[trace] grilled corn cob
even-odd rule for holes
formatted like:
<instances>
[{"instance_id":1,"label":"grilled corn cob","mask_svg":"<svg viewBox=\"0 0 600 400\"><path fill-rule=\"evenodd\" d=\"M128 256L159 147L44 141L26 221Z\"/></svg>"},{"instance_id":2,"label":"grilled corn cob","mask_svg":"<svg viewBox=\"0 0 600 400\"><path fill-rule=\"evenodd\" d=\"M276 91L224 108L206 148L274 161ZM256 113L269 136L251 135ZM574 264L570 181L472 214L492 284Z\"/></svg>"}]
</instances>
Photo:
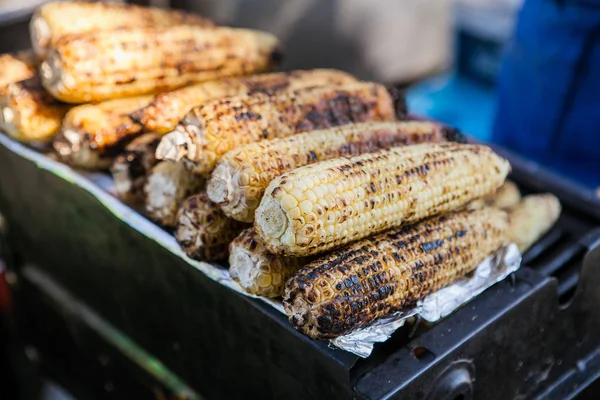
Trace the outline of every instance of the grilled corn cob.
<instances>
[{"instance_id":1,"label":"grilled corn cob","mask_svg":"<svg viewBox=\"0 0 600 400\"><path fill-rule=\"evenodd\" d=\"M73 166L89 169L106 169L112 164L114 155L121 150L128 141L142 133L142 127L129 118L129 113L151 102L152 96L140 96L136 97L112 100L95 104L87 104L74 107L68 112L63 121L61 132L56 137L53 144L62 161Z\"/></svg>"},{"instance_id":2,"label":"grilled corn cob","mask_svg":"<svg viewBox=\"0 0 600 400\"><path fill-rule=\"evenodd\" d=\"M6 93L6 89L9 84L32 78L35 76L37 64L32 53L28 51L0 55L0 96L2 96Z\"/></svg>"},{"instance_id":3,"label":"grilled corn cob","mask_svg":"<svg viewBox=\"0 0 600 400\"><path fill-rule=\"evenodd\" d=\"M250 222L254 221L254 213L269 182L284 173L298 167L337 157L356 155L394 146L427 142L444 142L449 131L437 123L411 121L409 122L373 122L347 125L326 130L306 133L284 138L251 143L237 148L225 154L219 161L207 185L207 193L210 199L221 206L226 215L239 221Z\"/></svg>"},{"instance_id":4,"label":"grilled corn cob","mask_svg":"<svg viewBox=\"0 0 600 400\"><path fill-rule=\"evenodd\" d=\"M467 208L472 209L477 209L486 206L493 206L502 209L506 209L520 202L521 198L521 194L516 184L512 181L506 180L505 182L496 192L481 199L478 199L470 203Z\"/></svg>"},{"instance_id":5,"label":"grilled corn cob","mask_svg":"<svg viewBox=\"0 0 600 400\"><path fill-rule=\"evenodd\" d=\"M147 182L144 188L145 198L145 209L148 217L163 226L168 227L174 227L177 219L177 211L182 202L189 196L204 189L205 180L188 171L182 163L172 162L168 161L158 163L150 172L147 178Z\"/></svg>"},{"instance_id":6,"label":"grilled corn cob","mask_svg":"<svg viewBox=\"0 0 600 400\"><path fill-rule=\"evenodd\" d=\"M131 116L148 130L166 133L174 129L191 109L209 100L231 96L256 93L256 92L271 93L284 90L294 90L311 87L331 85L339 85L357 81L354 77L341 71L326 69L315 69L317 70L296 71L281 73L275 73L229 78L213 81L204 82L157 95L149 105L135 112Z\"/></svg>"},{"instance_id":7,"label":"grilled corn cob","mask_svg":"<svg viewBox=\"0 0 600 400\"><path fill-rule=\"evenodd\" d=\"M83 2L53 2L42 5L34 14L30 23L30 35L32 39L33 48L39 57L44 58L50 48L63 36L71 34L90 33L101 31L111 31L120 29L169 27L183 24L209 27L215 25L209 20L199 16L172 10L164 10L156 8L149 8L132 5Z\"/></svg>"},{"instance_id":8,"label":"grilled corn cob","mask_svg":"<svg viewBox=\"0 0 600 400\"><path fill-rule=\"evenodd\" d=\"M185 253L190 257L194 259L209 261L226 259L229 244L247 225L238 222L228 218L224 215L218 206L210 201L203 191L186 199L181 206L177 214L175 237Z\"/></svg>"},{"instance_id":9,"label":"grilled corn cob","mask_svg":"<svg viewBox=\"0 0 600 400\"><path fill-rule=\"evenodd\" d=\"M250 228L244 230L238 237L233 240L229 246L229 270L232 278L241 284L244 290L251 294L274 298L282 296L285 283L292 275L309 262L310 258L285 257L274 255L265 248L260 237Z\"/></svg>"},{"instance_id":10,"label":"grilled corn cob","mask_svg":"<svg viewBox=\"0 0 600 400\"><path fill-rule=\"evenodd\" d=\"M286 173L271 181L255 214L255 227L269 250L277 254L301 256L322 252L402 224L415 222L427 217L456 209L475 199L491 193L501 186L510 168L509 162L494 154L487 146L451 143L427 144L399 147L349 158L339 158L302 167Z\"/></svg>"},{"instance_id":11,"label":"grilled corn cob","mask_svg":"<svg viewBox=\"0 0 600 400\"><path fill-rule=\"evenodd\" d=\"M305 266L286 283L284 294L284 308L291 324L298 330L314 339L333 338L364 326L385 315L400 310L474 270L483 259L507 243L508 218L506 212L493 208L484 208L479 210L450 213L368 238L331 253Z\"/></svg>"},{"instance_id":12,"label":"grilled corn cob","mask_svg":"<svg viewBox=\"0 0 600 400\"><path fill-rule=\"evenodd\" d=\"M55 134L60 128L62 119L68 109L68 105L59 102L50 96L41 85L37 76L23 81L11 83L7 86L5 94L0 100L0 127L15 139L25 142L46 142L52 139Z\"/></svg>"},{"instance_id":13,"label":"grilled corn cob","mask_svg":"<svg viewBox=\"0 0 600 400\"><path fill-rule=\"evenodd\" d=\"M533 195L525 196L522 201L508 209L510 221L509 230L509 236L512 242L516 244L521 252L525 252L551 228L560 216L561 208L559 200L553 195L548 193L548 194Z\"/></svg>"},{"instance_id":14,"label":"grilled corn cob","mask_svg":"<svg viewBox=\"0 0 600 400\"><path fill-rule=\"evenodd\" d=\"M162 135L155 133L147 133L135 139L125 147L125 151L116 157L111 169L117 196L126 203L137 206L144 203L144 187L146 183L149 172L156 164L155 151Z\"/></svg>"},{"instance_id":15,"label":"grilled corn cob","mask_svg":"<svg viewBox=\"0 0 600 400\"><path fill-rule=\"evenodd\" d=\"M276 38L268 33L257 31L229 28L206 29L187 25L161 29L150 28L65 36L60 39L41 66L40 71L44 85L53 96L66 102L77 103L141 95L176 89L191 83L231 76L256 73L271 69L278 58Z\"/></svg>"},{"instance_id":16,"label":"grilled corn cob","mask_svg":"<svg viewBox=\"0 0 600 400\"><path fill-rule=\"evenodd\" d=\"M378 121L394 120L393 102L389 94L383 86L373 83L352 83L336 87L320 87L291 91L278 92L271 95L259 92L251 95L236 96L210 102L193 109L175 131L166 135L157 148L157 159L184 160L190 164L195 172L206 176L214 167L219 158L227 152L241 145L262 140L289 136L296 133L346 124L353 122Z\"/></svg>"}]
</instances>

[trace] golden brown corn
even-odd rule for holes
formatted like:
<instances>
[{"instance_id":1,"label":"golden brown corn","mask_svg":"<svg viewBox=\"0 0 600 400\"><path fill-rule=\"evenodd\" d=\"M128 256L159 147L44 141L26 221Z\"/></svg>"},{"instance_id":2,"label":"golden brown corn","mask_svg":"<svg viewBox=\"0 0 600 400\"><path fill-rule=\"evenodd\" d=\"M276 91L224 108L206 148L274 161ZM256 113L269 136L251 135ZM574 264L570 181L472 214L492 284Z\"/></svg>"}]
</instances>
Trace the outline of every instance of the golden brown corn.
<instances>
[{"instance_id":1,"label":"golden brown corn","mask_svg":"<svg viewBox=\"0 0 600 400\"><path fill-rule=\"evenodd\" d=\"M251 227L243 231L238 237L233 240L229 246L229 270L232 277L249 293L256 295L273 298L282 296L285 283L292 275L309 262L311 258L301 258L277 256L267 250L259 237Z\"/></svg>"},{"instance_id":2,"label":"golden brown corn","mask_svg":"<svg viewBox=\"0 0 600 400\"><path fill-rule=\"evenodd\" d=\"M32 78L35 76L36 72L37 63L33 55L30 51L25 51L23 52L6 54L0 55L0 96L4 95L9 84Z\"/></svg>"},{"instance_id":3,"label":"golden brown corn","mask_svg":"<svg viewBox=\"0 0 600 400\"><path fill-rule=\"evenodd\" d=\"M135 29L64 36L56 44L40 67L43 84L52 95L61 100L72 103L79 103L142 95L172 90L192 83L231 76L259 73L273 68L277 53L277 39L266 32L229 28L204 29L200 27L187 25L168 28Z\"/></svg>"},{"instance_id":4,"label":"golden brown corn","mask_svg":"<svg viewBox=\"0 0 600 400\"><path fill-rule=\"evenodd\" d=\"M145 196L145 208L147 216L152 220L166 227L175 227L177 219L177 211L182 202L189 196L204 189L205 180L188 171L182 163L166 161L158 163L150 172L147 178L147 182L144 188Z\"/></svg>"},{"instance_id":5,"label":"golden brown corn","mask_svg":"<svg viewBox=\"0 0 600 400\"><path fill-rule=\"evenodd\" d=\"M157 133L147 133L135 139L125 147L125 151L117 156L111 168L111 172L114 180L115 190L118 197L126 203L136 206L140 206L144 201L144 187L146 183L149 172L157 163L155 156L155 150L162 136Z\"/></svg>"},{"instance_id":6,"label":"golden brown corn","mask_svg":"<svg viewBox=\"0 0 600 400\"><path fill-rule=\"evenodd\" d=\"M271 181L255 214L255 227L269 250L277 254L301 256L322 252L388 229L462 207L471 201L494 192L504 181L510 167L508 162L494 153L487 146L451 143L428 144L400 147L348 158L339 158L302 167L286 173Z\"/></svg>"},{"instance_id":7,"label":"golden brown corn","mask_svg":"<svg viewBox=\"0 0 600 400\"><path fill-rule=\"evenodd\" d=\"M406 307L474 270L481 261L507 243L508 218L506 212L493 208L484 208L479 210L450 213L368 238L333 252L305 266L286 283L284 295L284 307L290 322L296 329L314 339L327 339L336 337L365 326L377 319Z\"/></svg>"},{"instance_id":8,"label":"golden brown corn","mask_svg":"<svg viewBox=\"0 0 600 400\"><path fill-rule=\"evenodd\" d=\"M241 145L267 139L290 136L296 133L342 125L354 122L377 121L390 121L395 119L392 99L384 87L375 83L352 83L336 87L318 87L291 91L277 92L273 94L257 93L212 101L193 109L184 120L175 130L164 137L157 150L157 159L183 160L191 164L196 173L206 176L214 167L219 158L229 151Z\"/></svg>"},{"instance_id":9,"label":"golden brown corn","mask_svg":"<svg viewBox=\"0 0 600 400\"><path fill-rule=\"evenodd\" d=\"M229 244L247 225L238 222L228 218L224 215L218 206L210 201L203 191L186 199L178 211L175 238L187 255L194 259L206 261L222 260L227 258Z\"/></svg>"},{"instance_id":10,"label":"golden brown corn","mask_svg":"<svg viewBox=\"0 0 600 400\"><path fill-rule=\"evenodd\" d=\"M60 128L62 120L69 107L65 104L59 102L50 96L41 85L38 78L34 77L23 81L8 84L5 95L0 98L0 128L17 140L25 142L46 142L52 139Z\"/></svg>"},{"instance_id":11,"label":"golden brown corn","mask_svg":"<svg viewBox=\"0 0 600 400\"><path fill-rule=\"evenodd\" d=\"M215 25L209 20L199 16L185 13L178 11L144 7L132 5L83 2L52 2L43 5L36 10L30 22L30 33L34 50L39 57L44 58L51 47L62 37L69 34L92 33L102 31L112 31L121 29L144 28L157 28L174 26L183 24L209 27Z\"/></svg>"},{"instance_id":12,"label":"golden brown corn","mask_svg":"<svg viewBox=\"0 0 600 400\"><path fill-rule=\"evenodd\" d=\"M112 164L114 155L119 152L128 141L142 133L142 127L129 118L129 113L151 102L152 96L140 96L136 97L112 100L95 104L87 104L74 107L68 112L63 121L61 132L54 140L54 147L61 160L66 163L77 167L89 169L106 169Z\"/></svg>"},{"instance_id":13,"label":"golden brown corn","mask_svg":"<svg viewBox=\"0 0 600 400\"><path fill-rule=\"evenodd\" d=\"M270 181L283 173L302 166L338 157L356 155L394 146L430 142L444 142L451 131L438 124L429 122L408 121L406 122L373 122L346 125L325 130L300 134L285 138L262 141L241 146L225 154L220 160L212 174L207 186L207 193L210 199L221 206L226 215L239 221L250 222L254 221L254 213Z\"/></svg>"},{"instance_id":14,"label":"golden brown corn","mask_svg":"<svg viewBox=\"0 0 600 400\"><path fill-rule=\"evenodd\" d=\"M478 199L470 203L467 207L469 209L477 209L486 206L493 206L502 209L506 209L518 203L521 199L521 194L516 184L512 181L506 180L505 182L496 192L481 199Z\"/></svg>"},{"instance_id":15,"label":"golden brown corn","mask_svg":"<svg viewBox=\"0 0 600 400\"><path fill-rule=\"evenodd\" d=\"M518 245L520 252L525 252L551 228L559 218L561 211L561 205L558 199L554 195L547 193L548 194L532 195L525 196L522 201L507 210L510 218L509 233L510 241Z\"/></svg>"},{"instance_id":16,"label":"golden brown corn","mask_svg":"<svg viewBox=\"0 0 600 400\"><path fill-rule=\"evenodd\" d=\"M157 95L151 103L142 109L132 113L132 118L140 123L148 130L166 133L174 129L191 109L209 100L231 96L256 93L256 92L269 93L285 90L295 90L303 88L330 85L339 85L357 81L354 77L341 71L326 69L315 69L317 70L296 71L281 73L275 73L228 78L214 81L204 82Z\"/></svg>"}]
</instances>

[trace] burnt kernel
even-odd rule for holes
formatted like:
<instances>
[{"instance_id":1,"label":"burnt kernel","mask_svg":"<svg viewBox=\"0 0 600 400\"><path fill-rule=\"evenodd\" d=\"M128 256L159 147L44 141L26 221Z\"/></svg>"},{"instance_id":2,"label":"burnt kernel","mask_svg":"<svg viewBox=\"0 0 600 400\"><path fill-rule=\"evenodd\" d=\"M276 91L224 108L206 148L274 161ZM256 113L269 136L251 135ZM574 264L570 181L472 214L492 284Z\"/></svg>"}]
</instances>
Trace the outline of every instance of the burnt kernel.
<instances>
[{"instance_id":1,"label":"burnt kernel","mask_svg":"<svg viewBox=\"0 0 600 400\"><path fill-rule=\"evenodd\" d=\"M344 289L344 284L342 282L338 282L335 287L338 291L340 291Z\"/></svg>"},{"instance_id":2,"label":"burnt kernel","mask_svg":"<svg viewBox=\"0 0 600 400\"><path fill-rule=\"evenodd\" d=\"M468 232L464 230L460 230L455 233L455 236L459 238L465 236L467 233Z\"/></svg>"},{"instance_id":3,"label":"burnt kernel","mask_svg":"<svg viewBox=\"0 0 600 400\"><path fill-rule=\"evenodd\" d=\"M421 250L425 252L430 252L435 250L442 246L444 242L442 239L423 243L420 246Z\"/></svg>"},{"instance_id":4,"label":"burnt kernel","mask_svg":"<svg viewBox=\"0 0 600 400\"><path fill-rule=\"evenodd\" d=\"M346 287L349 288L353 285L353 283L351 279L345 279L345 281L344 282Z\"/></svg>"},{"instance_id":5,"label":"burnt kernel","mask_svg":"<svg viewBox=\"0 0 600 400\"><path fill-rule=\"evenodd\" d=\"M329 331L332 327L333 324L331 318L328 316L324 316L322 315L317 318L318 325L318 329L320 330Z\"/></svg>"},{"instance_id":6,"label":"burnt kernel","mask_svg":"<svg viewBox=\"0 0 600 400\"><path fill-rule=\"evenodd\" d=\"M353 275L351 278L352 282L356 284L359 282L359 279L357 275Z\"/></svg>"}]
</instances>

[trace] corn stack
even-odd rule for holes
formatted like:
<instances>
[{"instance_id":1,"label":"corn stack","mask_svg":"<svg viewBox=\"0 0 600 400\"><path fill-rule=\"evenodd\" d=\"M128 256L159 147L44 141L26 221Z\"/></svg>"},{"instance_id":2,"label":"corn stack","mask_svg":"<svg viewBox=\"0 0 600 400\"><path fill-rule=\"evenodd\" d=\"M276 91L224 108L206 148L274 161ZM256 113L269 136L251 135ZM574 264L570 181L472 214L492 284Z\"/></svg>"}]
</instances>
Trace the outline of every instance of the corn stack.
<instances>
[{"instance_id":1,"label":"corn stack","mask_svg":"<svg viewBox=\"0 0 600 400\"><path fill-rule=\"evenodd\" d=\"M241 145L268 139L286 137L297 133L347 124L355 122L378 121L391 121L395 119L392 98L384 87L374 83L353 83L335 87L320 87L291 91L277 92L273 94L257 93L212 101L193 109L184 120L175 130L164 137L157 150L157 157L161 159L186 161L196 173L206 176L211 172L220 157L229 151Z\"/></svg>"},{"instance_id":2,"label":"corn stack","mask_svg":"<svg viewBox=\"0 0 600 400\"><path fill-rule=\"evenodd\" d=\"M25 142L49 142L60 129L62 119L68 110L68 105L58 102L47 93L41 85L38 76L29 79L8 84L3 95L0 99L0 128L17 140Z\"/></svg>"},{"instance_id":3,"label":"corn stack","mask_svg":"<svg viewBox=\"0 0 600 400\"><path fill-rule=\"evenodd\" d=\"M194 259L206 261L222 260L227 258L229 244L247 225L233 220L225 216L217 205L211 202L203 191L186 199L178 211L175 235L177 241L188 256Z\"/></svg>"},{"instance_id":4,"label":"corn stack","mask_svg":"<svg viewBox=\"0 0 600 400\"><path fill-rule=\"evenodd\" d=\"M457 209L476 199L492 193L502 185L510 169L509 163L494 153L487 146L451 143L427 143L412 146L398 147L348 158L340 158L301 167L275 178L268 186L255 215L255 227L270 251L279 255L300 256L316 254L407 223L413 223L428 217Z\"/></svg>"},{"instance_id":5,"label":"corn stack","mask_svg":"<svg viewBox=\"0 0 600 400\"><path fill-rule=\"evenodd\" d=\"M144 187L147 181L147 177L151 170L157 163L155 156L155 150L162 136L156 133L147 133L135 139L125 147L124 151L116 157L111 169L111 173L113 177L115 189L117 196L126 203L135 206L143 204L145 196L144 193Z\"/></svg>"},{"instance_id":6,"label":"corn stack","mask_svg":"<svg viewBox=\"0 0 600 400\"><path fill-rule=\"evenodd\" d=\"M152 96L140 96L131 98L117 99L94 104L86 104L74 107L65 116L61 131L54 140L53 146L61 161L76 167L88 169L106 169L112 164L114 156L125 146L127 142L139 135L143 132L143 128L129 117L129 113L146 105L151 101Z\"/></svg>"},{"instance_id":7,"label":"corn stack","mask_svg":"<svg viewBox=\"0 0 600 400\"><path fill-rule=\"evenodd\" d=\"M383 316L402 309L474 270L486 257L508 243L508 217L505 211L487 207L479 210L451 213L426 220L365 239L335 251L306 265L285 284L284 309L293 327L314 339L327 339L339 336L365 326Z\"/></svg>"},{"instance_id":8,"label":"corn stack","mask_svg":"<svg viewBox=\"0 0 600 400\"><path fill-rule=\"evenodd\" d=\"M180 205L187 197L204 189L205 184L205 180L198 176L189 172L182 163L166 161L158 163L154 168L152 168L146 179L146 184L144 188L145 198L145 207L146 215L152 220L165 227L175 227L177 220L177 211Z\"/></svg>"},{"instance_id":9,"label":"corn stack","mask_svg":"<svg viewBox=\"0 0 600 400\"><path fill-rule=\"evenodd\" d=\"M282 296L285 283L292 275L309 262L311 258L284 257L275 255L267 250L259 237L252 228L248 228L232 241L229 247L229 270L232 278L238 282L244 290L253 295L275 298Z\"/></svg>"},{"instance_id":10,"label":"corn stack","mask_svg":"<svg viewBox=\"0 0 600 400\"><path fill-rule=\"evenodd\" d=\"M221 206L227 216L243 222L253 222L255 212L268 184L275 178L286 172L299 167L334 158L356 155L394 146L431 142L441 142L457 136L454 132L436 123L412 121L401 122L370 122L359 124L352 124L329 129L300 134L285 138L262 141L241 146L225 154L215 168L207 185L207 193L210 199Z\"/></svg>"},{"instance_id":11,"label":"corn stack","mask_svg":"<svg viewBox=\"0 0 600 400\"><path fill-rule=\"evenodd\" d=\"M30 24L30 32L33 48L38 57L43 59L60 38L67 35L138 28L162 28L180 25L196 25L208 28L215 25L210 20L196 15L170 10L124 4L98 3L74 1L72 2L55 2L47 3L38 8L32 17Z\"/></svg>"},{"instance_id":12,"label":"corn stack","mask_svg":"<svg viewBox=\"0 0 600 400\"><path fill-rule=\"evenodd\" d=\"M170 132L186 115L193 108L209 100L245 94L262 93L273 93L277 91L292 90L321 86L336 86L358 81L354 77L341 71L328 69L302 70L281 73L273 73L229 78L199 83L168 92L156 95L152 102L147 106L131 114L132 118L140 123L146 130L164 133Z\"/></svg>"},{"instance_id":13,"label":"corn stack","mask_svg":"<svg viewBox=\"0 0 600 400\"><path fill-rule=\"evenodd\" d=\"M279 58L276 38L268 33L243 29L225 28L207 29L189 24L165 28L154 28L107 31L62 36L50 50L40 68L43 85L55 97L68 103L80 103L149 94L171 90L193 83L231 76L259 73L272 69Z\"/></svg>"}]
</instances>

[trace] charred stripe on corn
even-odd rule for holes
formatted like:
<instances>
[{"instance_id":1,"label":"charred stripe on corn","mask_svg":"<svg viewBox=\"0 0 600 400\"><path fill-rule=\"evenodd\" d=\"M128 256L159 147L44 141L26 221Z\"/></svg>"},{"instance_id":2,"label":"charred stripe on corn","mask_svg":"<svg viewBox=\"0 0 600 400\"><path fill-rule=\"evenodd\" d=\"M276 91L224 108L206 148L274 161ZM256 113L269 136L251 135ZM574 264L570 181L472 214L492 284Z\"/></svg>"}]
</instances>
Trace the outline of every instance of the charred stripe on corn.
<instances>
[{"instance_id":1,"label":"charred stripe on corn","mask_svg":"<svg viewBox=\"0 0 600 400\"><path fill-rule=\"evenodd\" d=\"M182 163L166 161L158 163L150 172L147 178L147 182L144 188L145 196L145 210L148 217L163 226L168 227L175 227L177 220L177 211L182 202L189 196L204 189L205 183L204 179L188 171Z\"/></svg>"},{"instance_id":2,"label":"charred stripe on corn","mask_svg":"<svg viewBox=\"0 0 600 400\"><path fill-rule=\"evenodd\" d=\"M340 85L345 83L356 82L355 78L348 74L341 71L325 69L295 71L283 73L274 73L241 77L235 77L201 83L185 87L169 92L157 95L149 105L135 112L131 116L148 130L166 133L174 129L191 109L209 100L238 95L249 94L260 92L269 94L277 91L290 90L295 90L303 88L330 85Z\"/></svg>"},{"instance_id":3,"label":"charred stripe on corn","mask_svg":"<svg viewBox=\"0 0 600 400\"><path fill-rule=\"evenodd\" d=\"M248 144L237 148L225 154L220 160L212 174L207 186L207 192L211 200L221 205L225 214L239 221L250 222L254 221L254 214L268 184L276 177L295 168L338 157L356 155L394 146L431 142L444 142L449 130L436 123L413 121L405 122L371 122L346 125L326 130L300 134L286 138L269 140Z\"/></svg>"},{"instance_id":4,"label":"charred stripe on corn","mask_svg":"<svg viewBox=\"0 0 600 400\"><path fill-rule=\"evenodd\" d=\"M290 136L297 133L358 122L375 121L390 121L395 119L392 101L389 94L383 86L375 83L353 83L335 87L320 87L291 91L278 92L271 95L263 93L231 97L210 102L193 109L177 129L164 137L157 150L158 159L185 160L190 163L198 174L207 175L214 167L219 158L227 152L241 145L268 139Z\"/></svg>"},{"instance_id":5,"label":"charred stripe on corn","mask_svg":"<svg viewBox=\"0 0 600 400\"><path fill-rule=\"evenodd\" d=\"M243 29L225 28L205 29L196 26L182 25L169 28L134 29L63 36L52 49L40 68L43 84L54 97L70 103L78 103L141 95L169 91L192 83L231 76L253 74L271 69L274 65L274 55L277 51L277 38L267 33Z\"/></svg>"},{"instance_id":6,"label":"charred stripe on corn","mask_svg":"<svg viewBox=\"0 0 600 400\"><path fill-rule=\"evenodd\" d=\"M182 249L190 258L207 261L222 260L227 258L229 244L242 230L248 226L226 217L218 206L210 201L203 191L186 199L178 211L175 235L177 242L181 245Z\"/></svg>"},{"instance_id":7,"label":"charred stripe on corn","mask_svg":"<svg viewBox=\"0 0 600 400\"><path fill-rule=\"evenodd\" d=\"M292 277L286 284L284 295L284 307L291 324L298 330L314 339L324 339L333 338L369 324L378 318L406 307L474 270L483 259L507 243L508 218L506 212L491 207L474 211L465 211L443 215L362 240L323 257L307 265Z\"/></svg>"},{"instance_id":8,"label":"charred stripe on corn","mask_svg":"<svg viewBox=\"0 0 600 400\"><path fill-rule=\"evenodd\" d=\"M144 201L144 188L150 170L156 165L155 150L162 136L156 133L147 133L135 139L129 144L125 148L124 152L119 154L116 158L111 168L116 193L119 198L129 204L137 206L142 205Z\"/></svg>"},{"instance_id":9,"label":"charred stripe on corn","mask_svg":"<svg viewBox=\"0 0 600 400\"><path fill-rule=\"evenodd\" d=\"M229 247L229 270L232 278L237 281L249 294L274 298L282 296L285 283L293 274L310 261L310 258L285 257L274 255L265 248L261 238L256 234L252 228L248 228L232 241Z\"/></svg>"},{"instance_id":10,"label":"charred stripe on corn","mask_svg":"<svg viewBox=\"0 0 600 400\"><path fill-rule=\"evenodd\" d=\"M279 254L301 256L322 252L382 231L461 207L473 200L490 194L502 185L510 169L510 164L486 146L451 143L428 143L411 146L398 147L348 158L340 158L301 167L277 177L270 183L256 212L255 226L270 251Z\"/></svg>"}]
</instances>

